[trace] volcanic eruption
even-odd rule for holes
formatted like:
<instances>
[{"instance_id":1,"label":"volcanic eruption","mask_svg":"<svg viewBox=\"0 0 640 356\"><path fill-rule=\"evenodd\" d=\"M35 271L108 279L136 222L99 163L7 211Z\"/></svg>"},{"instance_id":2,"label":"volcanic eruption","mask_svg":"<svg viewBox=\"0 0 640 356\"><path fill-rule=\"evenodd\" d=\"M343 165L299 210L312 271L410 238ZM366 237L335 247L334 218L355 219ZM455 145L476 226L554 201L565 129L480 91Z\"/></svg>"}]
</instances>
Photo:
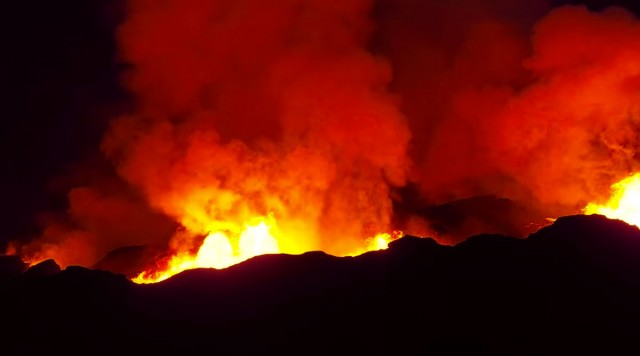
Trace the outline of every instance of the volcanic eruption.
<instances>
[{"instance_id":1,"label":"volcanic eruption","mask_svg":"<svg viewBox=\"0 0 640 356\"><path fill-rule=\"evenodd\" d=\"M113 248L136 245L159 246L150 262L133 279L138 282L157 282L185 270L202 267L224 268L263 254L299 254L317 249L336 256L351 256L382 248L405 233L433 237L446 244L469 237L440 234L430 214L420 214L430 207L489 194L529 207L517 218L538 227L548 224L538 218L595 212L636 224L635 213L616 213L636 208L632 190L612 198L621 205L616 211L596 204L607 198L611 184L628 186L634 182L623 178L638 171L638 98L640 71L639 22L633 13L617 6L594 12L583 6L562 6L539 18L549 7L540 2L527 2L527 14L517 4L464 1L465 9L433 2L355 0L336 2L315 0L267 1L153 1L128 0L116 32L117 60L125 65L119 77L130 98L130 108L112 119L99 147L117 175L70 189L67 217L49 220L40 237L28 243L16 242L10 248L32 264L52 257L62 265L92 265ZM477 221L476 232L502 232L496 223ZM514 233L523 237L534 230L523 226ZM411 198L400 193L410 185Z\"/></svg>"},{"instance_id":2,"label":"volcanic eruption","mask_svg":"<svg viewBox=\"0 0 640 356\"><path fill-rule=\"evenodd\" d=\"M127 18L118 30L121 59L131 66L124 74L124 84L135 97L135 111L114 119L102 143L102 150L115 166L120 178L142 195L150 208L174 220L179 225L169 242L169 255L165 265L140 276L139 280L154 280L156 271L164 277L194 267L225 267L263 253L297 253L320 249L336 255L348 255L385 245L396 233L391 225L392 207L390 189L405 184L409 161L406 154L410 134L395 98L386 88L392 76L388 60L367 50L366 45L374 26L368 17L371 1L351 1L341 4L316 1L265 3L261 1L172 1L160 3L132 1L127 4ZM69 236L51 246L36 247L34 258L60 257L64 264L79 263L69 257L75 244L65 244Z\"/></svg>"},{"instance_id":3,"label":"volcanic eruption","mask_svg":"<svg viewBox=\"0 0 640 356\"><path fill-rule=\"evenodd\" d=\"M85 354L231 354L386 353L526 355L591 353L636 355L640 313L640 158L640 8L636 3L547 0L335 0L74 0L49 4L36 13L26 4L10 23L17 31L6 53L18 53L8 80L14 96L7 105L8 130L0 130L10 179L0 187L6 193L7 223L0 226L6 253L0 256L0 302L5 308L2 354L80 353ZM35 205L33 196L54 195L47 204ZM33 216L16 220L28 209Z\"/></svg>"}]
</instances>

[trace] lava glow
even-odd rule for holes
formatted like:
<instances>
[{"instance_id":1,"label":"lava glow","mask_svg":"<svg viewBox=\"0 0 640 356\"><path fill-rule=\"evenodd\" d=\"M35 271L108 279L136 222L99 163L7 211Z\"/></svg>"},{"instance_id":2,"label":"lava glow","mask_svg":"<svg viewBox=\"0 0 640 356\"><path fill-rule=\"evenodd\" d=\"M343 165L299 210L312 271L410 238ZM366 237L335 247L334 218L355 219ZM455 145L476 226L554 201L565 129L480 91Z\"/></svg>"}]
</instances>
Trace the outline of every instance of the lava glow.
<instances>
[{"instance_id":1,"label":"lava glow","mask_svg":"<svg viewBox=\"0 0 640 356\"><path fill-rule=\"evenodd\" d=\"M364 247L351 252L345 255L347 256L355 256L360 255L367 252L387 249L390 242L404 236L404 233L400 231L395 231L391 233L380 233L366 240Z\"/></svg>"},{"instance_id":2,"label":"lava glow","mask_svg":"<svg viewBox=\"0 0 640 356\"><path fill-rule=\"evenodd\" d=\"M245 225L243 229L236 239L220 231L210 233L203 241L196 254L183 251L177 253L170 258L166 267L153 271L144 271L134 279L135 283L152 283L164 280L187 269L202 268L211 268L222 269L241 262L255 256L280 252L277 239L274 235L276 231L275 221L271 218L261 217Z\"/></svg>"},{"instance_id":3,"label":"lava glow","mask_svg":"<svg viewBox=\"0 0 640 356\"><path fill-rule=\"evenodd\" d=\"M178 251L169 259L164 267L158 267L140 273L133 281L137 283L156 283L167 279L176 274L189 269L202 268L209 268L222 269L242 262L256 256L267 254L276 254L281 252L278 242L280 235L274 217L257 217L243 227L244 228L236 238L230 234L219 231L210 233L203 241L196 253L191 253L187 251ZM370 251L386 249L389 242L402 236L402 232L396 231L392 233L380 233L365 241L365 247L347 255L354 256Z\"/></svg>"},{"instance_id":4,"label":"lava glow","mask_svg":"<svg viewBox=\"0 0 640 356\"><path fill-rule=\"evenodd\" d=\"M640 227L640 173L636 173L612 185L611 189L612 193L608 201L603 204L589 203L584 209L584 214L598 214L603 215L611 219L618 219Z\"/></svg>"},{"instance_id":5,"label":"lava glow","mask_svg":"<svg viewBox=\"0 0 640 356\"><path fill-rule=\"evenodd\" d=\"M602 177L621 177L637 166L640 77L640 20L622 8L599 12L583 6L562 6L544 14L540 3L523 12L517 1L467 1L479 12L431 1L384 1L387 11L378 11L379 2L370 0L326 1L321 0L271 1L250 0L160 1L123 0L127 5L114 37L118 61L123 64L122 91L130 100L114 113L98 146L110 168L104 177L78 172L82 184L69 190L67 214L44 214L42 233L17 245L13 251L32 263L52 258L63 268L70 265L93 266L115 249L127 246L169 247L133 281L141 283L159 282L189 268L225 268L262 254L297 254L320 250L335 256L353 256L383 248L400 234L390 232L397 228L425 236L434 220L413 209L411 201L439 205L488 194L527 204L527 209L551 216L548 220L525 227L537 228L552 223L559 207L583 208L585 214L601 214L640 226L640 173L615 184L610 201L594 201L603 195ZM460 230L483 228L485 222L462 218ZM523 23L516 24L509 14L531 12ZM417 189L415 199L401 199L405 188Z\"/></svg>"}]
</instances>

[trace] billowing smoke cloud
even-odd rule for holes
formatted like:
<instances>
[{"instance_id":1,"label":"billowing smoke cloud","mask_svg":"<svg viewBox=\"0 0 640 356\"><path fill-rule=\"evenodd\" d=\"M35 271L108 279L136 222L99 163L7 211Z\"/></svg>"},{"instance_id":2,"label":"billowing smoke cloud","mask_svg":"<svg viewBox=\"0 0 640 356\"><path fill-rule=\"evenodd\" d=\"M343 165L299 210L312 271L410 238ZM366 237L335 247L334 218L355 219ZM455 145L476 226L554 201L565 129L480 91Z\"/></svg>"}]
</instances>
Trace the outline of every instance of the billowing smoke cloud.
<instances>
[{"instance_id":1,"label":"billowing smoke cloud","mask_svg":"<svg viewBox=\"0 0 640 356\"><path fill-rule=\"evenodd\" d=\"M490 152L496 157L502 157L501 168L531 190L542 202L573 206L608 194L606 187L639 168L637 154L640 144L638 138L640 78L640 48L636 40L640 30L640 22L623 9L612 8L601 14L590 13L583 7L556 9L536 26L533 42L534 54L525 64L535 76L535 82L512 99L497 117L496 134L489 136L497 143Z\"/></svg>"},{"instance_id":2,"label":"billowing smoke cloud","mask_svg":"<svg viewBox=\"0 0 640 356\"><path fill-rule=\"evenodd\" d=\"M413 156L417 166L415 178L427 200L438 203L481 194L497 194L540 206L550 213L576 213L586 202L607 195L609 185L637 168L638 57L640 48L636 41L639 24L632 14L618 8L611 8L601 13L589 12L585 7L563 7L551 11L530 30L534 17L525 17L545 8L538 2L529 2L518 12L514 1L488 2L472 12L457 6L434 2L428 4L406 1L399 4L398 15L387 20L386 45L395 66L395 89L402 98L414 139ZM415 21L405 21L407 11L415 14ZM421 13L434 21L417 21Z\"/></svg>"},{"instance_id":3,"label":"billowing smoke cloud","mask_svg":"<svg viewBox=\"0 0 640 356\"><path fill-rule=\"evenodd\" d=\"M132 65L126 84L138 99L139 106L135 114L115 120L104 142L104 151L116 164L120 175L143 192L153 207L173 218L196 235L221 230L237 232L253 217L273 214L290 241L281 241L284 251L301 251L320 248L337 254L349 251L365 237L389 228L392 214L389 185L404 185L407 166L406 151L410 135L393 97L385 89L392 76L388 62L367 52L366 46L373 24L367 19L373 2L365 0L338 2L320 0L264 2L260 0L174 1L130 1L129 17L119 32L122 58Z\"/></svg>"},{"instance_id":4,"label":"billowing smoke cloud","mask_svg":"<svg viewBox=\"0 0 640 356\"><path fill-rule=\"evenodd\" d=\"M273 214L285 240L279 242L284 253L319 249L338 254L352 251L369 235L392 228L392 191L410 182L416 183L423 200L431 205L484 194L497 194L541 209L550 217L579 211L587 202L606 196L610 184L638 168L638 94L640 90L640 22L630 13L617 7L594 13L579 5L551 10L548 1L481 1L356 0L346 1L300 0L265 1L259 0L129 0L126 20L118 31L119 58L130 65L123 82L137 102L130 114L113 120L101 147L128 188L111 190L91 186L70 191L70 224L50 224L43 240L52 251L92 249L72 262L94 259L108 246L165 241L168 228L175 234L174 243L195 247L206 233L220 230L238 233L251 218ZM429 222L416 215L407 222L408 233L429 234ZM157 228L158 213L182 227ZM118 229L123 223L136 228Z\"/></svg>"}]
</instances>

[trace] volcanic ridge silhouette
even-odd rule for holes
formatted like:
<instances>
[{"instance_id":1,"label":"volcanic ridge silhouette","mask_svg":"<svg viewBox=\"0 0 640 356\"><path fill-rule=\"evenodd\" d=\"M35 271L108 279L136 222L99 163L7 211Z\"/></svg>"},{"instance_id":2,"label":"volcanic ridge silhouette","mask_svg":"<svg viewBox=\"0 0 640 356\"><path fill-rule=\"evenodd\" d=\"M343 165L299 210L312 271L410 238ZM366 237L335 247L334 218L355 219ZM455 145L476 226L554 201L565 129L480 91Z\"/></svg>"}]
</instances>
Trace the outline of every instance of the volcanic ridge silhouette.
<instances>
[{"instance_id":1,"label":"volcanic ridge silhouette","mask_svg":"<svg viewBox=\"0 0 640 356\"><path fill-rule=\"evenodd\" d=\"M0 257L0 279L3 310L2 354L67 353L76 354L329 354L426 354L459 355L474 354L506 355L575 354L585 352L613 354L637 354L640 348L636 338L640 331L640 230L623 222L596 215L576 215L563 217L523 239L497 234L477 234L453 246L440 245L434 239L406 236L391 243L389 249L341 258L314 251L299 255L263 255L223 270L206 269L188 270L158 284L136 285L124 275L103 270L72 266L62 270L51 260L29 268L16 256ZM140 254L140 249L131 248L123 254Z\"/></svg>"}]
</instances>

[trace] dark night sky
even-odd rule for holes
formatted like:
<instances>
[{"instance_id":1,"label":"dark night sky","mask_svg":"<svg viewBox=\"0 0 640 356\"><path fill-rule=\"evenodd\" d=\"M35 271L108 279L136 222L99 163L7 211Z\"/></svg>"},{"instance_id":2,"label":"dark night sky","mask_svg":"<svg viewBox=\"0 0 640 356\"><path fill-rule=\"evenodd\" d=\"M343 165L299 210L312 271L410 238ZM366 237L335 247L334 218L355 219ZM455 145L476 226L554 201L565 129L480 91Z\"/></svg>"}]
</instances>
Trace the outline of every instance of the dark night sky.
<instances>
[{"instance_id":1,"label":"dark night sky","mask_svg":"<svg viewBox=\"0 0 640 356\"><path fill-rule=\"evenodd\" d=\"M68 173L70 165L96 155L99 141L110 116L119 111L125 95L118 85L114 37L114 29L121 12L116 1L106 0L86 1L82 0L44 1L17 1L4 6L2 22L5 26L3 42L3 115L0 131L1 158L2 162L0 195L4 204L0 229L0 241L16 233L23 233L33 227L33 219L38 212L51 208L60 208L64 203L64 192L56 192L52 184L54 178Z\"/></svg>"},{"instance_id":2,"label":"dark night sky","mask_svg":"<svg viewBox=\"0 0 640 356\"><path fill-rule=\"evenodd\" d=\"M118 0L65 0L53 1L24 0L5 3L2 10L3 38L2 112L0 132L0 155L2 162L0 177L0 196L2 200L2 212L0 220L0 243L19 235L37 232L36 218L40 212L50 210L64 210L66 189L84 179L73 167L79 164L89 165L95 169L108 169L108 164L101 162L98 146L109 119L126 109L128 99L118 83L119 66L115 59L115 28L123 16L123 2ZM640 14L640 1L613 1L609 0L563 1L558 0L556 5L584 3L597 10L611 4L621 5Z\"/></svg>"}]
</instances>

